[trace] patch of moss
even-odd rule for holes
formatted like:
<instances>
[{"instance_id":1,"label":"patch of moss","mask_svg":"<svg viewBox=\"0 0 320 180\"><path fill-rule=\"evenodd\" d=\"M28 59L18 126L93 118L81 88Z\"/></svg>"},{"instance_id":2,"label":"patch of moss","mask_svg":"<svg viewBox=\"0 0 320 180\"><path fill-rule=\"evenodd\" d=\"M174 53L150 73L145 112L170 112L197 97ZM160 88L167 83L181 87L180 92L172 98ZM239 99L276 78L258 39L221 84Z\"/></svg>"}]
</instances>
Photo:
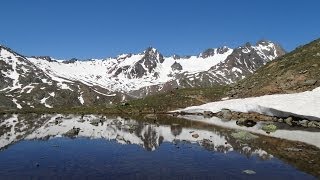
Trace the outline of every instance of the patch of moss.
<instances>
[{"instance_id":1,"label":"patch of moss","mask_svg":"<svg viewBox=\"0 0 320 180\"><path fill-rule=\"evenodd\" d=\"M258 138L258 136L254 135L249 132L245 131L237 131L239 132L232 133L231 136L236 139L243 141L248 141Z\"/></svg>"},{"instance_id":2,"label":"patch of moss","mask_svg":"<svg viewBox=\"0 0 320 180\"><path fill-rule=\"evenodd\" d=\"M262 127L261 129L267 132L275 132L277 130L277 126L273 124L267 124L263 126Z\"/></svg>"}]
</instances>

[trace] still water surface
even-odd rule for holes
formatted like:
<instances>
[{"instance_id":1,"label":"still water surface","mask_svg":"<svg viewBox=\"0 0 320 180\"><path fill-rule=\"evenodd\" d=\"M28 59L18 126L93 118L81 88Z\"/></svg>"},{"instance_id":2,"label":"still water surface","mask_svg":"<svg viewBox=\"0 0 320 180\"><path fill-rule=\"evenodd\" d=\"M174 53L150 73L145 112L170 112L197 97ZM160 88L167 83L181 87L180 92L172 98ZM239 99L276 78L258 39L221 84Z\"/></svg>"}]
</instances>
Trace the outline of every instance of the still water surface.
<instances>
[{"instance_id":1,"label":"still water surface","mask_svg":"<svg viewBox=\"0 0 320 180\"><path fill-rule=\"evenodd\" d=\"M2 117L1 126L5 124L9 127L1 132L0 143L0 179L272 179L317 179L319 171L319 149L313 145L274 138L266 136L260 136L256 139L246 142L235 139L230 135L237 130L217 127L199 122L169 118L164 118L155 120L123 118L117 117L109 118L91 115L83 117L70 115L66 116L56 115L45 115L41 117L20 117L16 116ZM245 173L245 170L249 170L255 174ZM300 152L305 158L298 157Z\"/></svg>"}]
</instances>

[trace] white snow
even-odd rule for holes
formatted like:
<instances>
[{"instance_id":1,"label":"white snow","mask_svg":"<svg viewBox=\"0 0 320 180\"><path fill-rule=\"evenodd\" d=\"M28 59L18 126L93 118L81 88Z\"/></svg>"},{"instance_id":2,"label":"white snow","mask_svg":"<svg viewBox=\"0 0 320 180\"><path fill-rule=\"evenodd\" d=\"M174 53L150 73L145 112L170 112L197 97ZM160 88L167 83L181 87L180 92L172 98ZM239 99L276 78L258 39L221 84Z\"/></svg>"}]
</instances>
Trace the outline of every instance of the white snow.
<instances>
[{"instance_id":1,"label":"white snow","mask_svg":"<svg viewBox=\"0 0 320 180\"><path fill-rule=\"evenodd\" d=\"M13 100L12 100L16 105L18 109L22 109L22 107L18 102L17 104L17 99L13 98Z\"/></svg>"},{"instance_id":2,"label":"white snow","mask_svg":"<svg viewBox=\"0 0 320 180\"><path fill-rule=\"evenodd\" d=\"M83 105L84 104L84 100L82 94L84 93L82 92L81 92L79 97L78 98L81 104Z\"/></svg>"},{"instance_id":3,"label":"white snow","mask_svg":"<svg viewBox=\"0 0 320 180\"><path fill-rule=\"evenodd\" d=\"M52 59L55 61L50 62L43 59L31 58L27 58L27 60L43 71L47 75L48 79L42 77L42 82L51 85L53 81L57 82L59 88L73 91L72 86L73 82L81 82L89 86L99 86L111 92L122 92L124 93L155 85L161 86L170 81L175 81L175 76L180 74L189 75L189 80L192 81L197 79L202 77L197 76L199 73L207 71L212 67L226 60L226 58L234 51L232 49L225 47L227 51L220 54L216 48L213 55L205 58L198 56L183 57L179 59L175 59L173 56L169 57L164 57L164 61L160 63L160 54L155 48L151 49L150 53L156 55L157 59L155 60L156 66L152 72L149 73L145 63L140 63L139 61L142 60L146 52L139 54L122 54L116 58L98 59L94 59L86 61L77 61L73 63L67 63L63 60ZM2 48L0 54L0 59L12 66L12 70L1 70L1 73L6 77L10 78L13 82L12 86L0 91L22 88L22 86L19 82L19 77L20 77L30 70L20 65L27 65L25 61L21 61L18 59L19 55L14 54ZM277 53L274 55L269 55L265 52L275 49L274 43L270 43L267 45L263 45L253 46L254 49L258 51L257 53L267 61L275 58ZM147 72L139 78L135 77L133 72L136 71L135 67L138 62ZM221 78L225 77L225 72L210 72L212 75ZM170 67L175 63L179 63L183 70L174 70ZM235 68L231 70L240 76L242 72L240 69ZM230 79L225 78L225 82L232 83ZM114 94L108 95L100 93L105 96L113 96ZM19 69L24 72L20 73ZM191 81L190 85L193 86ZM28 93L32 91L31 89Z\"/></svg>"},{"instance_id":4,"label":"white snow","mask_svg":"<svg viewBox=\"0 0 320 180\"><path fill-rule=\"evenodd\" d=\"M17 71L17 65L21 64L25 64L24 63L18 60L17 56L8 51L9 50L4 49L0 49L0 54L1 60L5 61L8 65L11 65L12 69L13 70L9 70L5 71L1 70L1 72L4 76L9 78L12 79L13 83L11 89L12 90L16 89L21 88L21 84L19 84L19 79L20 75Z\"/></svg>"},{"instance_id":5,"label":"white snow","mask_svg":"<svg viewBox=\"0 0 320 180\"><path fill-rule=\"evenodd\" d=\"M267 95L258 97L254 97L242 99L234 99L209 103L198 106L194 106L183 109L180 111L195 112L201 112L205 110L217 112L224 108L229 109L233 111L244 112L255 112L272 116L280 116L278 117L286 116L295 115L313 120L320 120L320 86L312 91L308 91L300 93L287 94Z\"/></svg>"},{"instance_id":6,"label":"white snow","mask_svg":"<svg viewBox=\"0 0 320 180\"><path fill-rule=\"evenodd\" d=\"M48 108L53 108L53 107L47 104L46 101L46 100L50 98L50 95L49 97L45 97L42 99L40 101L41 104L45 104L43 105Z\"/></svg>"},{"instance_id":7,"label":"white snow","mask_svg":"<svg viewBox=\"0 0 320 180\"><path fill-rule=\"evenodd\" d=\"M62 82L58 82L60 83L57 83L57 85L59 88L68 90L73 91L68 85Z\"/></svg>"},{"instance_id":8,"label":"white snow","mask_svg":"<svg viewBox=\"0 0 320 180\"><path fill-rule=\"evenodd\" d=\"M148 73L141 78L128 78L126 74L122 72L116 76L114 76L115 71L120 68L128 68L127 73L134 69L135 64L143 58L144 54L131 55L123 54L114 59L110 58L105 60L101 60L97 59L93 61L77 61L73 63L51 62L40 59L32 58L28 58L28 60L44 71L49 76L55 81L60 82L61 88L68 89L62 82L79 81L90 86L98 85L111 91L120 91L127 92L139 89L147 86L164 84L164 83L174 79L171 75L178 72L172 71L171 65L177 62L184 68L178 73L194 73L206 71L211 67L225 60L233 51L232 49L228 49L228 51L222 54L217 53L214 55L206 58L202 58L197 56L192 56L189 58L175 59L172 57L165 57L163 63L157 62L157 66L153 73ZM154 72L158 73L159 77L153 77ZM158 51L152 48L152 50L155 54ZM147 69L144 64L142 64L143 68Z\"/></svg>"},{"instance_id":9,"label":"white snow","mask_svg":"<svg viewBox=\"0 0 320 180\"><path fill-rule=\"evenodd\" d=\"M31 93L31 92L34 88L33 84L30 84L25 86L21 89L20 93L23 93L24 92L28 94Z\"/></svg>"}]
</instances>

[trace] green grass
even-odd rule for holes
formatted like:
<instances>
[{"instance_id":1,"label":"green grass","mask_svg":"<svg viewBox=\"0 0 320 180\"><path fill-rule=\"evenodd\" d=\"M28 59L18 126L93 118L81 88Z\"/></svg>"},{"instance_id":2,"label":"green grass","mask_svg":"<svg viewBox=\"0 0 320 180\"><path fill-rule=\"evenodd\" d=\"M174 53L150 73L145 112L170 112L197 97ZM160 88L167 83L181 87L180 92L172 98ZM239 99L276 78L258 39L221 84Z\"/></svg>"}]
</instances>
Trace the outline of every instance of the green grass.
<instances>
[{"instance_id":1,"label":"green grass","mask_svg":"<svg viewBox=\"0 0 320 180\"><path fill-rule=\"evenodd\" d=\"M229 90L229 86L213 86L215 87L203 88L196 88L180 89L169 92L145 97L146 98L129 101L127 106L118 106L120 110L131 111L148 112L156 111L157 112L165 112L176 109L180 108L184 108L190 106L203 104L209 102L219 100L226 95L224 94Z\"/></svg>"},{"instance_id":2,"label":"green grass","mask_svg":"<svg viewBox=\"0 0 320 180\"><path fill-rule=\"evenodd\" d=\"M267 94L286 93L300 92L304 91L311 90L320 85L320 38L306 45L300 47L291 52L268 63L264 66L258 69L255 73L240 81L236 84L235 88L237 91L238 97L245 97L265 95ZM317 80L318 82L313 85L305 85L306 80Z\"/></svg>"}]
</instances>

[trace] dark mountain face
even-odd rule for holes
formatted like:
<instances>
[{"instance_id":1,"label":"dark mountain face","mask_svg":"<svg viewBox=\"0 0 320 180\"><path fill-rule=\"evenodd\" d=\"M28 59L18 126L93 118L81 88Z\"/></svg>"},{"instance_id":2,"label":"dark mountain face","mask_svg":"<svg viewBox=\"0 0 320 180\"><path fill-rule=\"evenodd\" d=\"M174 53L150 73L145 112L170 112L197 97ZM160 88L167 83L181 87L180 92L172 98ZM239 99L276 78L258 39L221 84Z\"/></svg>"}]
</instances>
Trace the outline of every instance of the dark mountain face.
<instances>
[{"instance_id":1,"label":"dark mountain face","mask_svg":"<svg viewBox=\"0 0 320 180\"><path fill-rule=\"evenodd\" d=\"M206 50L202 53L198 56L200 57L205 58L211 57L209 56L214 56L216 54L222 54L226 53L229 49L228 48L224 46L225 47L220 47L216 49L212 48Z\"/></svg>"}]
</instances>

